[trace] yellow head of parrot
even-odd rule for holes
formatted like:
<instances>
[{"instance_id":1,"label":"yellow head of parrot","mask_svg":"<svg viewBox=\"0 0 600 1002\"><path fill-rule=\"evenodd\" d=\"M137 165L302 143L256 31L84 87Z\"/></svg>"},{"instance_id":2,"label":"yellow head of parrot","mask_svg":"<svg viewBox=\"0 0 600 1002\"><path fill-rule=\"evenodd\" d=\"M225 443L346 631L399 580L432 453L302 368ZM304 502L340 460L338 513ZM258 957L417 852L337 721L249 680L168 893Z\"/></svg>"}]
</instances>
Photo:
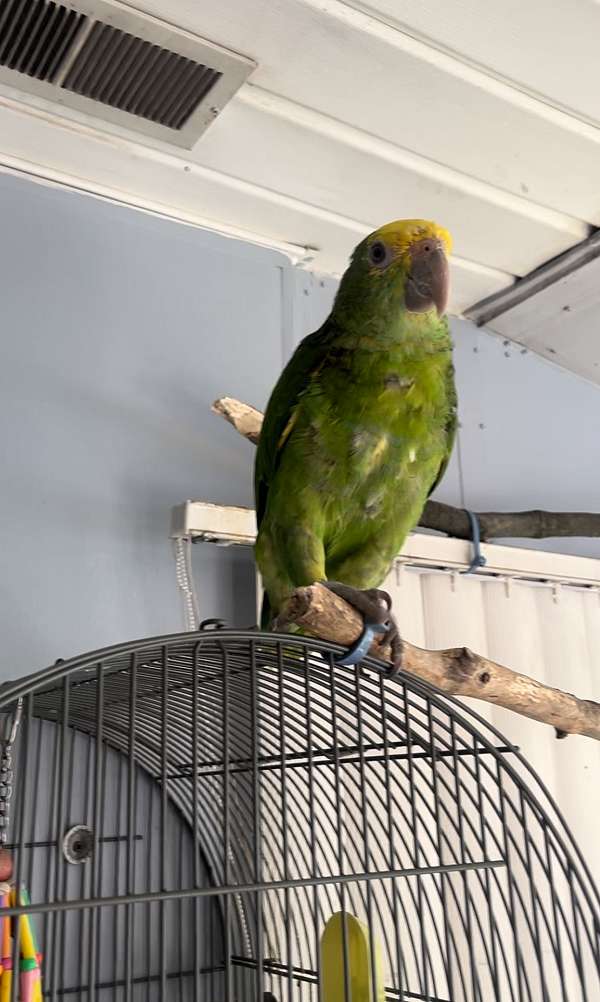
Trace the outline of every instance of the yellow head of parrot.
<instances>
[{"instance_id":1,"label":"yellow head of parrot","mask_svg":"<svg viewBox=\"0 0 600 1002\"><path fill-rule=\"evenodd\" d=\"M449 232L431 221L410 219L397 221L386 224L368 236L362 245L366 250L369 271L371 275L384 274L392 264L402 272L405 288L405 308L412 313L423 313L435 308L440 316L446 311L449 293L449 279L448 256L451 251L452 242Z\"/></svg>"},{"instance_id":2,"label":"yellow head of parrot","mask_svg":"<svg viewBox=\"0 0 600 1002\"><path fill-rule=\"evenodd\" d=\"M413 244L428 238L439 242L448 256L452 251L452 239L449 232L432 221L415 219L407 219L399 220L386 224L375 231L367 238L369 245L378 240L382 241L391 247L399 254L405 254Z\"/></svg>"}]
</instances>

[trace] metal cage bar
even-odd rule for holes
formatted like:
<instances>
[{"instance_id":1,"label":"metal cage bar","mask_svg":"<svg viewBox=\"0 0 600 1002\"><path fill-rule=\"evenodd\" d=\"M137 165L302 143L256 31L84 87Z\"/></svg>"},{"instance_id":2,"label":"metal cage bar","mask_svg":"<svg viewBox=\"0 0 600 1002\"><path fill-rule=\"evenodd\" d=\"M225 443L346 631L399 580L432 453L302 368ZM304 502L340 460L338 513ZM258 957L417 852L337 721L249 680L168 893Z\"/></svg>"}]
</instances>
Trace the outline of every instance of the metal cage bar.
<instances>
[{"instance_id":1,"label":"metal cage bar","mask_svg":"<svg viewBox=\"0 0 600 1002\"><path fill-rule=\"evenodd\" d=\"M336 664L334 644L254 631L217 630L135 642L78 658L6 686L0 692L0 712L9 713L21 697L25 710L14 748L14 788L9 839L17 880L27 883L32 902L0 910L0 918L32 915L41 944L45 997L87 999L310 1000L328 1002L321 992L327 965L319 945L325 925L334 913L342 913L339 975L347 1002L352 1002L352 916L364 926L369 981L389 999L446 1002L596 1002L600 987L600 896L562 817L538 778L513 746L472 710L406 674L389 681L374 660L349 670ZM91 850L81 863L69 861L62 846L65 832L77 824L91 829Z\"/></svg>"}]
</instances>

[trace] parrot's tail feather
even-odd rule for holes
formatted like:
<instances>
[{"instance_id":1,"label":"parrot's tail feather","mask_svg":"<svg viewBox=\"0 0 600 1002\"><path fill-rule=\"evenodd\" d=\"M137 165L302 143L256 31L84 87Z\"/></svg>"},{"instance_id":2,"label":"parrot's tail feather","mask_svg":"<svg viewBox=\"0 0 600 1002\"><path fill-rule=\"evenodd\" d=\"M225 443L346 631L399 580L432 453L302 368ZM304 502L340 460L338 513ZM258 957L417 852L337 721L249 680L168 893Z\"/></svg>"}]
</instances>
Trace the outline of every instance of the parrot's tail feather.
<instances>
[{"instance_id":1,"label":"parrot's tail feather","mask_svg":"<svg viewBox=\"0 0 600 1002\"><path fill-rule=\"evenodd\" d=\"M264 592L263 597L261 611L260 624L261 630L268 630L270 627L273 614L269 600L266 592Z\"/></svg>"}]
</instances>

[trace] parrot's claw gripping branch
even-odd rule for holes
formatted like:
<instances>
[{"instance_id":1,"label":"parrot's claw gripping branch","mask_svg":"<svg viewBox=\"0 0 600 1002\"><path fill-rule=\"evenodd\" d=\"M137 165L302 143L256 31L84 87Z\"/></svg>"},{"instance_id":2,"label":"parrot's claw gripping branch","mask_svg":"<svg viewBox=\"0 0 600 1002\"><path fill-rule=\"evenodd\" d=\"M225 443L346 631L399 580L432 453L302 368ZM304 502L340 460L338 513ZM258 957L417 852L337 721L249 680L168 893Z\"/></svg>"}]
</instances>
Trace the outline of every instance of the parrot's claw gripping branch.
<instances>
[{"instance_id":1,"label":"parrot's claw gripping branch","mask_svg":"<svg viewBox=\"0 0 600 1002\"><path fill-rule=\"evenodd\" d=\"M344 666L349 666L359 663L369 652L378 634L380 644L390 644L392 667L390 674L394 674L401 670L402 644L396 622L391 613L392 600L388 592L380 589L372 589L360 590L340 582L322 581L322 585L356 609L363 618L363 630L361 635L348 651L336 659L337 663Z\"/></svg>"},{"instance_id":2,"label":"parrot's claw gripping branch","mask_svg":"<svg viewBox=\"0 0 600 1002\"><path fill-rule=\"evenodd\" d=\"M560 737L577 733L600 741L600 704L550 687L481 656L463 647L439 651L422 650L406 641L401 641L402 669L422 679L448 694L475 697L552 726ZM311 635L348 647L356 642L363 631L362 614L331 588L331 581L297 589L278 617L278 629L294 624ZM392 661L391 645L385 635L379 635L372 645L368 654L385 662Z\"/></svg>"}]
</instances>

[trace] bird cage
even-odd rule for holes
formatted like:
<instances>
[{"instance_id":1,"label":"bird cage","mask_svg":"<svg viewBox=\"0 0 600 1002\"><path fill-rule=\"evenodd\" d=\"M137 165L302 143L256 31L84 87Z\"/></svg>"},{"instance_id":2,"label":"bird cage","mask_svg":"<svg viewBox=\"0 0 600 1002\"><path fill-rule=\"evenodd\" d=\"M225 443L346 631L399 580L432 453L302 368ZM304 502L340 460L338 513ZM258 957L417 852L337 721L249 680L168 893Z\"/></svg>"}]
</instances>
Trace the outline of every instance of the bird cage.
<instances>
[{"instance_id":1,"label":"bird cage","mask_svg":"<svg viewBox=\"0 0 600 1002\"><path fill-rule=\"evenodd\" d=\"M387 678L382 664L368 660L354 668L338 666L336 645L274 634L216 629L131 643L74 659L3 687L0 699L5 721L4 766L12 755L12 798L1 793L16 891L0 913L0 922L9 924L14 972L18 968L26 917L37 939L44 999L133 1000L380 1002L384 999L441 1002L596 1002L600 996L600 901L597 889L557 807L516 748L469 708L408 675Z\"/></svg>"}]
</instances>

